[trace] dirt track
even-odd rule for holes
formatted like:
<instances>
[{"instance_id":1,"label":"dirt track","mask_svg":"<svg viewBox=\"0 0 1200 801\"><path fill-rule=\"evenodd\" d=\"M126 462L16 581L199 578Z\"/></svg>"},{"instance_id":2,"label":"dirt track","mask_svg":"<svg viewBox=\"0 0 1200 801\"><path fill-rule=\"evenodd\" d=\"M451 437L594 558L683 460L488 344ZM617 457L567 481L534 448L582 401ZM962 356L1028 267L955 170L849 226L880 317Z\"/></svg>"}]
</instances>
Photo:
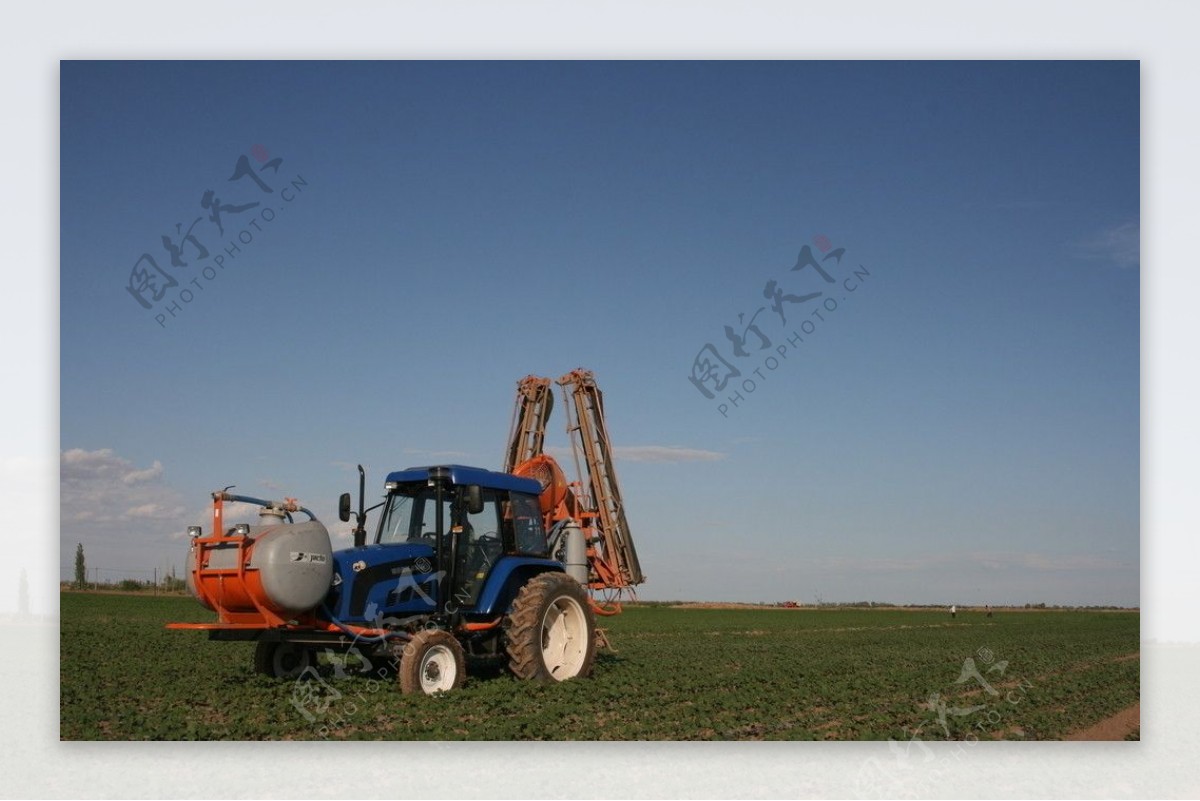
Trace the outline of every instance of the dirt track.
<instances>
[{"instance_id":1,"label":"dirt track","mask_svg":"<svg viewBox=\"0 0 1200 801\"><path fill-rule=\"evenodd\" d=\"M1118 741L1123 740L1132 732L1140 729L1140 703L1125 709L1089 727L1066 735L1062 738L1067 741Z\"/></svg>"}]
</instances>

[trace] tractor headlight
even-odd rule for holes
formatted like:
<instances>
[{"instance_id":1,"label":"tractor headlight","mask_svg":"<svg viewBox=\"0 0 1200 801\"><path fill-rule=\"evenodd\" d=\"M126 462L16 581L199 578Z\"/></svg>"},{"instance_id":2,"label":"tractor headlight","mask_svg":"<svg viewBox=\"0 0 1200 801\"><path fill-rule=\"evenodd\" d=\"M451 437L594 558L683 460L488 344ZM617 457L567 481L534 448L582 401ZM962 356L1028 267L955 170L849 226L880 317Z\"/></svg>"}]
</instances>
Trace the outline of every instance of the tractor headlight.
<instances>
[{"instance_id":1,"label":"tractor headlight","mask_svg":"<svg viewBox=\"0 0 1200 801\"><path fill-rule=\"evenodd\" d=\"M235 530L237 534L244 537L249 535L250 531L250 525L245 523L240 523L235 526Z\"/></svg>"},{"instance_id":2,"label":"tractor headlight","mask_svg":"<svg viewBox=\"0 0 1200 801\"><path fill-rule=\"evenodd\" d=\"M187 526L187 533L189 537L194 538L200 537L202 533L202 526Z\"/></svg>"},{"instance_id":3,"label":"tractor headlight","mask_svg":"<svg viewBox=\"0 0 1200 801\"><path fill-rule=\"evenodd\" d=\"M389 492L394 491L398 488L398 482L391 481L385 483L385 490Z\"/></svg>"}]
</instances>

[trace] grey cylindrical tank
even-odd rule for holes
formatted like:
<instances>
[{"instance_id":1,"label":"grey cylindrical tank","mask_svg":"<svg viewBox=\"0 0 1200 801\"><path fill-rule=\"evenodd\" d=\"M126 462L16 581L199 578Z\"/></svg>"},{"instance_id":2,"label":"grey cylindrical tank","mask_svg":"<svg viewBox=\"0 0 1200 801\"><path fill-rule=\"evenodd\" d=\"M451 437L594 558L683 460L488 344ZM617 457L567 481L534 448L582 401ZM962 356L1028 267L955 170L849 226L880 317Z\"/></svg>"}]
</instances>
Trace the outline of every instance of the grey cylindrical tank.
<instances>
[{"instance_id":1,"label":"grey cylindrical tank","mask_svg":"<svg viewBox=\"0 0 1200 801\"><path fill-rule=\"evenodd\" d=\"M564 534L566 543L564 564L566 573L582 585L586 587L588 583L588 567L586 553L586 544L583 531L575 521L569 521L564 528Z\"/></svg>"},{"instance_id":2,"label":"grey cylindrical tank","mask_svg":"<svg viewBox=\"0 0 1200 801\"><path fill-rule=\"evenodd\" d=\"M305 522L263 527L252 527L250 535L254 540L249 567L259 569L263 589L269 600L280 609L292 614L300 614L314 609L322 600L330 588L333 570L332 547L327 529L319 521L311 520Z\"/></svg>"}]
</instances>

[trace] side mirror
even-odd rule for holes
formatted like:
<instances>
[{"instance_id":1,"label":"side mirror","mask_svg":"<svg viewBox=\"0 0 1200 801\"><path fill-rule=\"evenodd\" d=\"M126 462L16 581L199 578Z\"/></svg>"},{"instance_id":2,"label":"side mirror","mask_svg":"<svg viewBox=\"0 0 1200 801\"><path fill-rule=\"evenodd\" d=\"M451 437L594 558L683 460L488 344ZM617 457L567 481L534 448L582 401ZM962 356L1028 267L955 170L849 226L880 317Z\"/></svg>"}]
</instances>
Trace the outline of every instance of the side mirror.
<instances>
[{"instance_id":1,"label":"side mirror","mask_svg":"<svg viewBox=\"0 0 1200 801\"><path fill-rule=\"evenodd\" d=\"M339 519L343 522L347 522L350 520L351 512L351 495L348 493L343 493L339 499L339 504L338 513Z\"/></svg>"},{"instance_id":2,"label":"side mirror","mask_svg":"<svg viewBox=\"0 0 1200 801\"><path fill-rule=\"evenodd\" d=\"M478 514L482 512L484 508L481 487L478 485L467 485L465 488L465 496L467 505L467 509L470 514Z\"/></svg>"}]
</instances>

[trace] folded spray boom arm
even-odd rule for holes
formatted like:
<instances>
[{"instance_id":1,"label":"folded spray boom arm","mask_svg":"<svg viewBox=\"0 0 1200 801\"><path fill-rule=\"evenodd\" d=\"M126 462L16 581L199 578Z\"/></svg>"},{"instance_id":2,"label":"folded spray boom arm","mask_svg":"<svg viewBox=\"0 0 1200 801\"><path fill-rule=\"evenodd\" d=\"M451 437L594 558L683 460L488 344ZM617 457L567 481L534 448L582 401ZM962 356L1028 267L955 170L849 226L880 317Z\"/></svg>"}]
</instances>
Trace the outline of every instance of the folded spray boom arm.
<instances>
[{"instance_id":1,"label":"folded spray boom arm","mask_svg":"<svg viewBox=\"0 0 1200 801\"><path fill-rule=\"evenodd\" d=\"M594 590L621 590L630 588L645 581L628 526L605 420L602 395L591 371L577 369L557 379L564 396L568 434L571 439L576 473L581 479L567 485L556 461L544 452L545 430L553 406L552 381L547 378L528 376L520 381L505 459L504 470L537 478L543 487L543 502L549 527L568 518L574 519L584 530L588 541L589 587ZM547 493L564 496L561 501L547 497Z\"/></svg>"}]
</instances>

